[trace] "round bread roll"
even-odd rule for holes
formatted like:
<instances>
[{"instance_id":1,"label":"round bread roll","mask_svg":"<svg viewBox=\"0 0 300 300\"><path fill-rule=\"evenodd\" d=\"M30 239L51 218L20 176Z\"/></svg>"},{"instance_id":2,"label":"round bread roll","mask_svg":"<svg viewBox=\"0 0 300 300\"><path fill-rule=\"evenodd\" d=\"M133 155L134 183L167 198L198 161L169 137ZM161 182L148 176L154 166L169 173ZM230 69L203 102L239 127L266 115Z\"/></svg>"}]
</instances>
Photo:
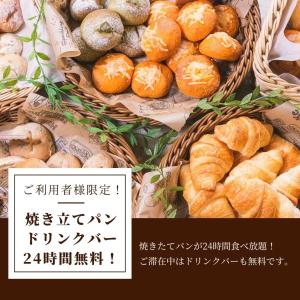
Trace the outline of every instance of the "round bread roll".
<instances>
[{"instance_id":1,"label":"round bread roll","mask_svg":"<svg viewBox=\"0 0 300 300\"><path fill-rule=\"evenodd\" d=\"M0 56L0 80L4 79L3 78L3 73L6 68L9 67L11 68L10 71L8 78L16 78L22 75L26 75L27 71L27 64L28 66L26 59L19 55L15 54L8 54Z\"/></svg>"},{"instance_id":2,"label":"round bread roll","mask_svg":"<svg viewBox=\"0 0 300 300\"><path fill-rule=\"evenodd\" d=\"M113 54L108 54L98 60L93 69L92 76L95 87L100 91L104 93L110 93L115 94L120 93L127 89L130 85L134 69L134 65L132 61L126 55L117 53L111 53Z\"/></svg>"},{"instance_id":3,"label":"round bread roll","mask_svg":"<svg viewBox=\"0 0 300 300\"><path fill-rule=\"evenodd\" d=\"M105 51L96 51L90 48L81 37L81 31L79 26L78 28L74 29L72 33L73 38L75 42L78 47L79 51L81 52L80 56L75 57L75 58L77 61L86 63L93 62L95 61L106 53Z\"/></svg>"},{"instance_id":4,"label":"round bread roll","mask_svg":"<svg viewBox=\"0 0 300 300\"><path fill-rule=\"evenodd\" d=\"M10 33L6 33L4 34L0 34L0 55L10 54L14 54L21 55L23 48L23 44L17 35Z\"/></svg>"},{"instance_id":5,"label":"round bread roll","mask_svg":"<svg viewBox=\"0 0 300 300\"><path fill-rule=\"evenodd\" d=\"M176 71L176 81L179 88L181 92L188 96L199 98L208 97L216 92L220 85L220 75L218 69L211 59L203 55L191 55L183 58L179 61Z\"/></svg>"},{"instance_id":6,"label":"round bread roll","mask_svg":"<svg viewBox=\"0 0 300 300\"><path fill-rule=\"evenodd\" d=\"M132 89L134 93L141 97L146 98L159 98L164 96L168 93L172 83L173 79L173 75L171 70L167 66L160 64L156 62L145 61L138 64L135 69L133 76L132 83Z\"/></svg>"},{"instance_id":7,"label":"round bread roll","mask_svg":"<svg viewBox=\"0 0 300 300\"><path fill-rule=\"evenodd\" d=\"M172 56L180 45L181 41L181 33L180 28L177 23L173 20L166 17L162 17L156 22L149 25L145 31L143 35L141 43L141 47L150 61L154 61L159 62L167 59Z\"/></svg>"},{"instance_id":8,"label":"round bread roll","mask_svg":"<svg viewBox=\"0 0 300 300\"><path fill-rule=\"evenodd\" d=\"M217 23L217 15L210 1L206 0L200 0L185 4L180 10L177 20L185 37L189 40L195 42L203 39L209 34L213 31Z\"/></svg>"},{"instance_id":9,"label":"round bread roll","mask_svg":"<svg viewBox=\"0 0 300 300\"><path fill-rule=\"evenodd\" d=\"M103 8L103 2L105 1L99 0L71 0L70 5L70 12L73 19L80 22L90 13L96 10Z\"/></svg>"},{"instance_id":10,"label":"round bread roll","mask_svg":"<svg viewBox=\"0 0 300 300\"><path fill-rule=\"evenodd\" d=\"M24 23L24 21L22 11L20 4L20 0L1 0L0 3L0 32L5 32L10 33L18 31Z\"/></svg>"},{"instance_id":11,"label":"round bread roll","mask_svg":"<svg viewBox=\"0 0 300 300\"><path fill-rule=\"evenodd\" d=\"M298 0L295 8L292 14L290 21L290 26L291 28L296 30L300 30L300 1Z\"/></svg>"},{"instance_id":12,"label":"round bread roll","mask_svg":"<svg viewBox=\"0 0 300 300\"><path fill-rule=\"evenodd\" d=\"M235 9L232 7L228 5L218 5L214 7L217 14L217 23L215 29L216 32L225 32L229 35L233 37L237 35L239 28L240 23L238 15Z\"/></svg>"},{"instance_id":13,"label":"round bread roll","mask_svg":"<svg viewBox=\"0 0 300 300\"><path fill-rule=\"evenodd\" d=\"M162 17L168 17L176 21L176 20L178 16L179 10L177 6L174 2L166 1L157 1L151 4L150 12L150 15L148 20L148 24L152 24L158 20Z\"/></svg>"},{"instance_id":14,"label":"round bread roll","mask_svg":"<svg viewBox=\"0 0 300 300\"><path fill-rule=\"evenodd\" d=\"M146 28L143 24L138 26L125 26L125 28L122 39L121 43L114 48L115 51L123 53L129 57L138 57L143 55L144 53L140 45L142 36Z\"/></svg>"},{"instance_id":15,"label":"round bread roll","mask_svg":"<svg viewBox=\"0 0 300 300\"><path fill-rule=\"evenodd\" d=\"M239 42L224 32L217 32L212 34L211 34L200 43L199 48L200 53L208 56L218 60L233 61L238 60L242 52L242 48Z\"/></svg>"},{"instance_id":16,"label":"round bread roll","mask_svg":"<svg viewBox=\"0 0 300 300\"><path fill-rule=\"evenodd\" d=\"M91 157L84 163L83 168L113 168L114 164L114 162L111 156L105 151L100 151L99 153L94 155Z\"/></svg>"},{"instance_id":17,"label":"round bread roll","mask_svg":"<svg viewBox=\"0 0 300 300\"><path fill-rule=\"evenodd\" d=\"M14 168L48 168L47 164L43 161L39 159L34 158L30 158L19 162L14 165Z\"/></svg>"},{"instance_id":18,"label":"round bread roll","mask_svg":"<svg viewBox=\"0 0 300 300\"><path fill-rule=\"evenodd\" d=\"M287 29L284 32L285 36L290 42L299 43L300 41L300 31L297 30Z\"/></svg>"},{"instance_id":19,"label":"round bread roll","mask_svg":"<svg viewBox=\"0 0 300 300\"><path fill-rule=\"evenodd\" d=\"M73 155L69 153L67 153L63 151L60 151L51 156L47 162L47 166L51 168L81 168L81 163L79 159Z\"/></svg>"},{"instance_id":20,"label":"round bread roll","mask_svg":"<svg viewBox=\"0 0 300 300\"><path fill-rule=\"evenodd\" d=\"M121 41L124 30L124 27L120 17L116 12L104 9L94 11L87 15L81 24L80 28L81 30L81 36L88 46L94 50L99 51L107 51L113 48L118 45Z\"/></svg>"},{"instance_id":21,"label":"round bread roll","mask_svg":"<svg viewBox=\"0 0 300 300\"><path fill-rule=\"evenodd\" d=\"M150 11L150 1L148 0L109 0L107 4L107 8L116 12L120 15L125 25L140 25L144 23L148 18Z\"/></svg>"},{"instance_id":22,"label":"round bread roll","mask_svg":"<svg viewBox=\"0 0 300 300\"><path fill-rule=\"evenodd\" d=\"M184 57L190 55L198 54L199 53L198 48L193 42L182 40L180 47L177 50L175 54L170 57L167 61L167 64L170 69L174 72L175 72L179 61Z\"/></svg>"},{"instance_id":23,"label":"round bread roll","mask_svg":"<svg viewBox=\"0 0 300 300\"><path fill-rule=\"evenodd\" d=\"M300 77L300 66L299 66L297 61L290 61L276 60L270 62L270 66L273 70L274 72L278 74L287 73L294 75L292 76Z\"/></svg>"},{"instance_id":24,"label":"round bread roll","mask_svg":"<svg viewBox=\"0 0 300 300\"><path fill-rule=\"evenodd\" d=\"M15 128L14 135L18 136L27 136L27 139L14 139L10 140L9 145L9 149L10 155L15 156L20 156L26 158L36 158L45 161L54 153L55 149L54 143L51 135L49 131L43 126L37 123L27 123L18 126Z\"/></svg>"}]
</instances>

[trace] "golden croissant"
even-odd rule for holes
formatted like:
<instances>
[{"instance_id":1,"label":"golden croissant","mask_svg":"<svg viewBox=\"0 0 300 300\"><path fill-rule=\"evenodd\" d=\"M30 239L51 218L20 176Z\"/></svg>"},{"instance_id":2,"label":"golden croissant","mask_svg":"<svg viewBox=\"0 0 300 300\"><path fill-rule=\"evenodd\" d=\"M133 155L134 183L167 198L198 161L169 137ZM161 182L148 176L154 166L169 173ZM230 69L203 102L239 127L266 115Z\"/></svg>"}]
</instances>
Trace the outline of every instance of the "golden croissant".
<instances>
[{"instance_id":1,"label":"golden croissant","mask_svg":"<svg viewBox=\"0 0 300 300\"><path fill-rule=\"evenodd\" d=\"M191 175L194 186L198 190L204 189L209 190L214 190L217 184L231 168L233 164L233 153L225 144L220 141L213 135L207 135L203 136L196 142L192 145L190 152L190 163Z\"/></svg>"},{"instance_id":2,"label":"golden croissant","mask_svg":"<svg viewBox=\"0 0 300 300\"><path fill-rule=\"evenodd\" d=\"M271 150L271 151L259 153L248 160L243 161L234 168L232 169L227 178L226 183L236 177L253 178L257 178L262 180L270 184L277 176L279 172L283 165L283 159L281 153L281 151L277 150Z\"/></svg>"},{"instance_id":3,"label":"golden croissant","mask_svg":"<svg viewBox=\"0 0 300 300\"><path fill-rule=\"evenodd\" d=\"M269 144L272 136L273 129L271 125L261 123L260 121L246 117L241 117L232 119L225 124L216 126L214 131L216 136L219 140L223 142L232 150L238 151L244 156L248 157L252 157L260 148L265 146Z\"/></svg>"},{"instance_id":4,"label":"golden croissant","mask_svg":"<svg viewBox=\"0 0 300 300\"><path fill-rule=\"evenodd\" d=\"M215 191L202 190L198 190L194 187L191 176L190 165L185 165L181 168L180 177L180 183L184 188L183 195L188 204L189 209L189 213L191 217L202 218L233 218L235 217L234 213L227 200L224 194L224 189L222 184L218 183Z\"/></svg>"},{"instance_id":5,"label":"golden croissant","mask_svg":"<svg viewBox=\"0 0 300 300\"><path fill-rule=\"evenodd\" d=\"M290 200L282 194L279 193L279 205L278 214L278 218L300 218L300 210L294 206Z\"/></svg>"},{"instance_id":6,"label":"golden croissant","mask_svg":"<svg viewBox=\"0 0 300 300\"><path fill-rule=\"evenodd\" d=\"M274 180L271 185L274 188L279 192L283 194L289 199L293 202L294 206L298 204L298 199L300 196L300 165L295 167L284 173L283 173Z\"/></svg>"},{"instance_id":7,"label":"golden croissant","mask_svg":"<svg viewBox=\"0 0 300 300\"><path fill-rule=\"evenodd\" d=\"M239 177L225 183L224 190L225 188L225 194L231 205L240 218L275 218L278 216L279 204L279 195L276 191L272 189L270 185L259 179L253 179L241 178Z\"/></svg>"},{"instance_id":8,"label":"golden croissant","mask_svg":"<svg viewBox=\"0 0 300 300\"><path fill-rule=\"evenodd\" d=\"M283 173L294 167L298 165L300 165L300 150L294 145L286 140L282 138L277 135L273 135L273 136L269 145L268 145L263 149L266 151L276 149L282 151L283 161L283 166L281 170L280 169L280 173Z\"/></svg>"}]
</instances>

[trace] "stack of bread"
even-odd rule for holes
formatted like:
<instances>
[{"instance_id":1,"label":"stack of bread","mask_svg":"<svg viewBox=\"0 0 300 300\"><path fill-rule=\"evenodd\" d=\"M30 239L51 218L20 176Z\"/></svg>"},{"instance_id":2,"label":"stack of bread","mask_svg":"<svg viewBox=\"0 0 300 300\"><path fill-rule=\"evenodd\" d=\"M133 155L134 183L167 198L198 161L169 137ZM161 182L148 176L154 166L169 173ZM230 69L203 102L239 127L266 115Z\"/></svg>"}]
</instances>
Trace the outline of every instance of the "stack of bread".
<instances>
[{"instance_id":1,"label":"stack of bread","mask_svg":"<svg viewBox=\"0 0 300 300\"><path fill-rule=\"evenodd\" d=\"M83 163L75 156L73 154L62 151L56 151L54 140L51 133L41 124L32 122L16 126L13 130L6 131L4 130L0 132L0 174L1 182L7 182L7 173L9 168L82 168L112 168L114 165L114 160L108 152L101 150Z\"/></svg>"},{"instance_id":2,"label":"stack of bread","mask_svg":"<svg viewBox=\"0 0 300 300\"><path fill-rule=\"evenodd\" d=\"M20 30L24 23L22 12L19 0L0 0L0 81L3 77L16 78L22 75L26 75L27 69L27 60L21 56L23 49L23 44L17 35L16 32ZM5 71L9 69L9 72Z\"/></svg>"},{"instance_id":3,"label":"stack of bread","mask_svg":"<svg viewBox=\"0 0 300 300\"><path fill-rule=\"evenodd\" d=\"M228 5L214 5L213 0L181 1L158 1L142 0L70 0L70 14L79 26L73 30L73 37L76 42L81 53L76 60L82 63L94 63L92 75L94 85L101 93L116 94L121 93L131 87L133 92L142 98L160 98L168 94L175 77L178 88L184 94L191 97L200 98L210 96L216 92L220 86L221 78L217 62L222 61L233 62L238 60L242 51L240 43L235 39L239 29L239 18L234 8Z\"/></svg>"},{"instance_id":4,"label":"stack of bread","mask_svg":"<svg viewBox=\"0 0 300 300\"><path fill-rule=\"evenodd\" d=\"M285 29L284 34L286 38L289 42L296 43L300 43L300 0L298 0L290 20L289 25L287 29ZM270 65L274 72L278 74L287 73L291 74L296 77L300 78L300 60L296 61L275 60L270 63Z\"/></svg>"},{"instance_id":5,"label":"stack of bread","mask_svg":"<svg viewBox=\"0 0 300 300\"><path fill-rule=\"evenodd\" d=\"M182 167L180 177L180 184L184 187L183 196L188 204L190 216L198 218L300 218L300 211L297 207L300 194L300 152L298 148L284 139L273 133L272 126L248 117L241 117L229 120L226 124L216 126L213 134L206 134L193 144L190 150L190 162Z\"/></svg>"}]
</instances>

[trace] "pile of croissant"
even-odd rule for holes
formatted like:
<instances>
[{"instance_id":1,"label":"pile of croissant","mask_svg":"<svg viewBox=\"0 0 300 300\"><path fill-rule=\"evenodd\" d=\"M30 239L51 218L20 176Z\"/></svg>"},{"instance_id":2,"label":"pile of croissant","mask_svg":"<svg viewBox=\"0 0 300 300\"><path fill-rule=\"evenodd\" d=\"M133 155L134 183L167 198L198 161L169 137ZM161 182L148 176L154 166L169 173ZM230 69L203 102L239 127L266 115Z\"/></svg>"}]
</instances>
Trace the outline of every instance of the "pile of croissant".
<instances>
[{"instance_id":1,"label":"pile of croissant","mask_svg":"<svg viewBox=\"0 0 300 300\"><path fill-rule=\"evenodd\" d=\"M248 117L241 117L229 120L226 124L216 126L213 134L204 135L196 142L192 146L190 150L190 163L181 167L180 182L184 189L183 196L188 204L190 216L198 218L300 218L300 211L297 206L300 195L300 152L298 148L284 139L273 133L272 126Z\"/></svg>"}]
</instances>

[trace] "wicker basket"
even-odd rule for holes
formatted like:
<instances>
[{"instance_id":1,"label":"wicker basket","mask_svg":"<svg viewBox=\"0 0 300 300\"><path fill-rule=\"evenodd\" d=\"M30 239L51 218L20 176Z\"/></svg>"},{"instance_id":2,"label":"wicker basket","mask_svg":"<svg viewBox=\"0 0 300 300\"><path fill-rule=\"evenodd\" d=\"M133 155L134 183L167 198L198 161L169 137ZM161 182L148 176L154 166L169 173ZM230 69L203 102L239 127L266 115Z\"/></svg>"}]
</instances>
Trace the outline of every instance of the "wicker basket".
<instances>
[{"instance_id":1,"label":"wicker basket","mask_svg":"<svg viewBox=\"0 0 300 300\"><path fill-rule=\"evenodd\" d=\"M288 1L286 0L274 0L272 8L264 24L262 29L261 34L257 42L255 52L254 59L254 63L253 67L258 85L260 85L263 94L269 91L276 89L281 88L284 95L288 97L293 101L298 102L300 101L300 85L293 84L288 82L281 78L271 70L268 60L269 54L271 50L274 37L279 26L285 8Z\"/></svg>"},{"instance_id":2,"label":"wicker basket","mask_svg":"<svg viewBox=\"0 0 300 300\"><path fill-rule=\"evenodd\" d=\"M210 133L214 131L215 126L226 122L233 118L244 116L249 116L259 118L261 118L261 112L265 110L261 108L244 110L242 109L231 108L227 108L223 110L223 114L219 116L212 112L209 113L195 123L181 136L172 144L165 155L162 159L160 165L161 167L176 166L180 164L183 161L187 160L189 155L189 151L192 144L199 140L202 135Z\"/></svg>"},{"instance_id":3,"label":"wicker basket","mask_svg":"<svg viewBox=\"0 0 300 300\"><path fill-rule=\"evenodd\" d=\"M139 163L134 153L131 148L128 144L123 137L110 133L108 141L108 151L112 154L124 160L126 164L126 167L131 168ZM4 122L12 122L17 120L18 114L18 109L21 107L25 100L25 98L16 98L16 99L4 101L5 102L0 102L0 124ZM87 118L96 120L94 116L83 109L77 106L68 103L64 103L68 106L74 109L83 116ZM142 173L133 173L133 179L139 183L141 183L142 179ZM100 123L99 125L103 127L106 125ZM97 122L99 123L99 119Z\"/></svg>"},{"instance_id":4,"label":"wicker basket","mask_svg":"<svg viewBox=\"0 0 300 300\"><path fill-rule=\"evenodd\" d=\"M231 94L240 84L252 66L254 53L253 53L254 45L259 36L260 30L260 13L257 1L254 0L254 4L247 15L246 20L246 24L242 29L242 33L244 37L243 48L243 54L239 60L232 69L231 74L227 77L225 82L221 86L219 90L224 93L224 98ZM107 115L117 120L132 123L142 119L142 118L129 111L126 107L121 104L110 106L108 106L106 112ZM101 105L105 104L102 99L98 99L91 95L89 93L78 86L78 77L72 74L66 74L67 82L71 82L78 87L73 90L73 93L79 96L86 101L92 103L96 109ZM194 118L201 114L201 110L191 114L190 118ZM161 125L161 123L154 120L150 120L150 125Z\"/></svg>"}]
</instances>

